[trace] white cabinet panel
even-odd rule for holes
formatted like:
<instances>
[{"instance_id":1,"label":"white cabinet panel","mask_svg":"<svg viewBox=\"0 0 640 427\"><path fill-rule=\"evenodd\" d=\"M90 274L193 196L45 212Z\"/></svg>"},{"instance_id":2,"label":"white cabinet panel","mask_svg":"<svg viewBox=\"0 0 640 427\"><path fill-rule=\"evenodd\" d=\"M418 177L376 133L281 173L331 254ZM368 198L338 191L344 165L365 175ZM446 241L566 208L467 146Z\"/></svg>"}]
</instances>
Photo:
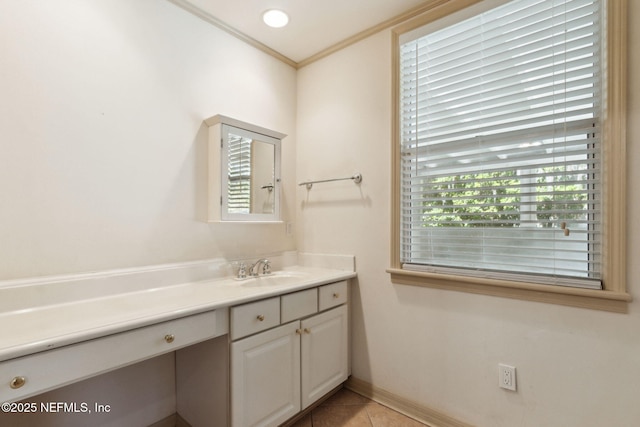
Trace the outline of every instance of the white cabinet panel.
<instances>
[{"instance_id":1,"label":"white cabinet panel","mask_svg":"<svg viewBox=\"0 0 640 427\"><path fill-rule=\"evenodd\" d=\"M323 311L336 306L346 303L348 299L347 291L348 291L347 281L343 281L319 287L319 311Z\"/></svg>"},{"instance_id":2,"label":"white cabinet panel","mask_svg":"<svg viewBox=\"0 0 640 427\"><path fill-rule=\"evenodd\" d=\"M304 409L347 379L348 375L348 315L347 306L345 305L303 320L301 325L303 332L301 346L302 409Z\"/></svg>"},{"instance_id":3,"label":"white cabinet panel","mask_svg":"<svg viewBox=\"0 0 640 427\"><path fill-rule=\"evenodd\" d=\"M314 314L318 311L318 291L314 288L285 295L281 297L281 322L286 323Z\"/></svg>"},{"instance_id":4,"label":"white cabinet panel","mask_svg":"<svg viewBox=\"0 0 640 427\"><path fill-rule=\"evenodd\" d=\"M278 297L242 305L231 308L231 338L234 340L271 328L280 324L280 298Z\"/></svg>"},{"instance_id":5,"label":"white cabinet panel","mask_svg":"<svg viewBox=\"0 0 640 427\"><path fill-rule=\"evenodd\" d=\"M231 343L231 376L232 380L231 405L232 423L233 427L244 426L275 426L285 421L300 411L300 335L297 333L299 322L295 322Z\"/></svg>"}]
</instances>

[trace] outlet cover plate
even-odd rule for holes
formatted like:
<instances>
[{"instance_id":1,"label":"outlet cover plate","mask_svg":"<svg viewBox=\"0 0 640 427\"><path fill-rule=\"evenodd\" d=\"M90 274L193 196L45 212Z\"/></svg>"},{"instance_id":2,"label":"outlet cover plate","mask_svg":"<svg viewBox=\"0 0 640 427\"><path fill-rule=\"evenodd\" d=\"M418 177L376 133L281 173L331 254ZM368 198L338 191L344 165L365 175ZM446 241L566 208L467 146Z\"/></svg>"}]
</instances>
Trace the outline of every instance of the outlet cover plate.
<instances>
[{"instance_id":1,"label":"outlet cover plate","mask_svg":"<svg viewBox=\"0 0 640 427\"><path fill-rule=\"evenodd\" d=\"M503 364L498 364L499 374L499 386L502 388L513 391L516 391L516 369L515 367Z\"/></svg>"}]
</instances>

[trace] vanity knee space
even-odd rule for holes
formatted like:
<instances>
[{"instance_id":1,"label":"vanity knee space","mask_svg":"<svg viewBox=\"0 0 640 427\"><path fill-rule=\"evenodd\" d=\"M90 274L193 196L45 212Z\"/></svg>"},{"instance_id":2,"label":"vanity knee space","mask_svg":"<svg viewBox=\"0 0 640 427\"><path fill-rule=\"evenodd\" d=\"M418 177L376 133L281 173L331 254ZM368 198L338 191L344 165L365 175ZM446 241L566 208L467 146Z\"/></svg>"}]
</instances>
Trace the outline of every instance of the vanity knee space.
<instances>
[{"instance_id":1,"label":"vanity knee space","mask_svg":"<svg viewBox=\"0 0 640 427\"><path fill-rule=\"evenodd\" d=\"M0 401L4 402L20 400L63 386L188 346L223 335L227 333L226 309L220 309L168 321L67 346L4 361L0 365L0 377L13 380L7 382L5 387L0 388Z\"/></svg>"}]
</instances>

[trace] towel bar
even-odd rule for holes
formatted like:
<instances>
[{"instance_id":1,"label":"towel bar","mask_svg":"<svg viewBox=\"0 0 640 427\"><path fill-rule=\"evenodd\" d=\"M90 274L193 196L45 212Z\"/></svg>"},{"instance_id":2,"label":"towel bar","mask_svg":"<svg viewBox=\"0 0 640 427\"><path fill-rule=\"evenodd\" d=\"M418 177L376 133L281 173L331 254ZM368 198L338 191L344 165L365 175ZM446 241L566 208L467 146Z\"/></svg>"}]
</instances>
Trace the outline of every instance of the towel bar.
<instances>
[{"instance_id":1,"label":"towel bar","mask_svg":"<svg viewBox=\"0 0 640 427\"><path fill-rule=\"evenodd\" d=\"M355 173L355 174L349 177L329 179L321 180L307 181L297 184L300 186L305 185L308 191L312 188L313 184L337 181L348 180L352 180L355 182L354 183L358 184L362 182L362 175L359 173Z\"/></svg>"}]
</instances>

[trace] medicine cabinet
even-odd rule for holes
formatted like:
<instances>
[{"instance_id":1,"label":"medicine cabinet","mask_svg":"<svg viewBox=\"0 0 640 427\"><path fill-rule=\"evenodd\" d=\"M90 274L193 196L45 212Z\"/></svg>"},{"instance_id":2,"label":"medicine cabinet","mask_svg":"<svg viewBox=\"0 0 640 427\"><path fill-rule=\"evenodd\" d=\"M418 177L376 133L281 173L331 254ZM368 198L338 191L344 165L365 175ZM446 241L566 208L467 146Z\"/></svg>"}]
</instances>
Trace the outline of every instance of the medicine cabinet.
<instances>
[{"instance_id":1,"label":"medicine cabinet","mask_svg":"<svg viewBox=\"0 0 640 427\"><path fill-rule=\"evenodd\" d=\"M280 174L281 140L287 135L221 115L216 115L204 121L209 127L209 189L208 222L227 221L277 222L280 218Z\"/></svg>"}]
</instances>

